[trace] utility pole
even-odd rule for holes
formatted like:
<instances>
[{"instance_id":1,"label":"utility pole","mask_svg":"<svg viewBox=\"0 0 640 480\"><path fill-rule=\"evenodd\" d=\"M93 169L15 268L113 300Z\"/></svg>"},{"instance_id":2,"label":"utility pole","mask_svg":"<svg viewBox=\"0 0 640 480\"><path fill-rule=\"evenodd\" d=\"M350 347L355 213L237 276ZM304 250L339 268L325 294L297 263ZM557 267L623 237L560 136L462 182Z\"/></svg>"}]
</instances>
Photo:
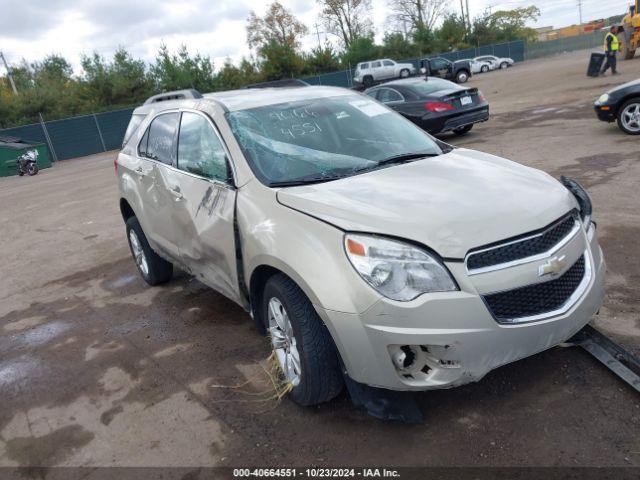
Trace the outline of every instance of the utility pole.
<instances>
[{"instance_id":1,"label":"utility pole","mask_svg":"<svg viewBox=\"0 0 640 480\"><path fill-rule=\"evenodd\" d=\"M318 48L320 51L322 47L321 45L319 27L317 22L314 24L315 28L317 37L318 44ZM324 33L323 31L322 33Z\"/></svg>"},{"instance_id":2,"label":"utility pole","mask_svg":"<svg viewBox=\"0 0 640 480\"><path fill-rule=\"evenodd\" d=\"M582 5L582 0L577 0L579 12L579 17L580 25L584 24L583 23Z\"/></svg>"},{"instance_id":3,"label":"utility pole","mask_svg":"<svg viewBox=\"0 0 640 480\"><path fill-rule=\"evenodd\" d=\"M471 34L471 23L469 5L469 0L466 0L466 7L467 19L468 29Z\"/></svg>"},{"instance_id":4,"label":"utility pole","mask_svg":"<svg viewBox=\"0 0 640 480\"><path fill-rule=\"evenodd\" d=\"M1 57L4 64L14 95L17 95L18 93L12 74L11 70L8 65L2 51L0 51L0 59Z\"/></svg>"}]
</instances>

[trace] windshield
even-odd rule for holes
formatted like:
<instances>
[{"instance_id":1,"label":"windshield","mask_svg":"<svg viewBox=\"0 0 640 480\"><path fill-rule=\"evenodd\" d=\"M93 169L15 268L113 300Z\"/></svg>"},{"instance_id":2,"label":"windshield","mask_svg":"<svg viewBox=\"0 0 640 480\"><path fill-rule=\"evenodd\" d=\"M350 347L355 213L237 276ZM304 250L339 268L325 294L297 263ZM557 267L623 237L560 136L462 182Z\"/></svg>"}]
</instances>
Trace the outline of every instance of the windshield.
<instances>
[{"instance_id":1,"label":"windshield","mask_svg":"<svg viewBox=\"0 0 640 480\"><path fill-rule=\"evenodd\" d=\"M286 183L322 181L346 176L392 163L390 160L408 160L408 155L422 154L428 156L442 154L442 150L432 138L407 120L376 102L360 95L341 95L335 97L312 99L231 112L227 116L230 126L255 174L262 182L270 186Z\"/></svg>"}]
</instances>

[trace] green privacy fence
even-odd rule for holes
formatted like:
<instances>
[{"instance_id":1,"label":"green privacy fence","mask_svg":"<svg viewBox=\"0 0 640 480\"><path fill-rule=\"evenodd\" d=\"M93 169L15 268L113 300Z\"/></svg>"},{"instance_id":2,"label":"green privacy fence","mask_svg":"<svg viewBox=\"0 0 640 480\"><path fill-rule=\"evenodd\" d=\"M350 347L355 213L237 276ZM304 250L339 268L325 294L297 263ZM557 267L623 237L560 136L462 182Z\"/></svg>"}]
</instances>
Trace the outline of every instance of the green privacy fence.
<instances>
[{"instance_id":1,"label":"green privacy fence","mask_svg":"<svg viewBox=\"0 0 640 480\"><path fill-rule=\"evenodd\" d=\"M0 130L0 135L17 137L30 142L39 142L47 144L52 160L61 160L103 152L120 148L133 108L119 110L38 123L8 129ZM549 41L526 44L522 41L516 41L429 56L441 56L452 61L484 55L494 55L500 57L511 57L517 62L556 54L568 51L602 47L605 32L600 31L590 34ZM354 68L326 74L302 78L312 85L323 85L343 87L352 87ZM402 61L412 63L419 69L420 57Z\"/></svg>"},{"instance_id":2,"label":"green privacy fence","mask_svg":"<svg viewBox=\"0 0 640 480\"><path fill-rule=\"evenodd\" d=\"M494 55L500 57L508 57L512 58L517 62L525 60L525 42L521 40L516 41L490 45L452 52L428 55L428 57L433 57L437 56L446 58L452 61L463 59L468 59L483 55ZM302 78L305 81L313 85L321 85L343 87L349 88L353 86L353 78L355 71L355 64L352 68L330 73ZM420 68L420 62L423 57L419 58L415 58L400 60L398 61L402 63L412 63L416 69Z\"/></svg>"},{"instance_id":3,"label":"green privacy fence","mask_svg":"<svg viewBox=\"0 0 640 480\"><path fill-rule=\"evenodd\" d=\"M51 156L54 160L61 160L103 152L120 148L133 108L119 110L38 123L8 129L0 130L0 136L8 136L17 137L27 141L44 143L48 146Z\"/></svg>"},{"instance_id":4,"label":"green privacy fence","mask_svg":"<svg viewBox=\"0 0 640 480\"><path fill-rule=\"evenodd\" d=\"M525 51L525 59L529 60L566 52L594 48L603 50L604 38L607 32L603 30L599 30L594 32L582 35L541 42L537 42L528 44Z\"/></svg>"}]
</instances>

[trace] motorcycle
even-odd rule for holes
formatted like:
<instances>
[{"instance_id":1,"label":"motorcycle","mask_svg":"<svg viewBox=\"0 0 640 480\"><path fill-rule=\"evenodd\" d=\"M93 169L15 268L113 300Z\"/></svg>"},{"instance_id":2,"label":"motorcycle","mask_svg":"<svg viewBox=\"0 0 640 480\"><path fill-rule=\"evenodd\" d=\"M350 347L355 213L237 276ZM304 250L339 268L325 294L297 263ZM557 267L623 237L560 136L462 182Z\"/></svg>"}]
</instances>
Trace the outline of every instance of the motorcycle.
<instances>
[{"instance_id":1,"label":"motorcycle","mask_svg":"<svg viewBox=\"0 0 640 480\"><path fill-rule=\"evenodd\" d=\"M32 176L37 174L39 169L38 170L37 160L39 155L36 150L30 150L22 155L17 159L17 163L18 175L22 176L26 173L27 175Z\"/></svg>"}]
</instances>

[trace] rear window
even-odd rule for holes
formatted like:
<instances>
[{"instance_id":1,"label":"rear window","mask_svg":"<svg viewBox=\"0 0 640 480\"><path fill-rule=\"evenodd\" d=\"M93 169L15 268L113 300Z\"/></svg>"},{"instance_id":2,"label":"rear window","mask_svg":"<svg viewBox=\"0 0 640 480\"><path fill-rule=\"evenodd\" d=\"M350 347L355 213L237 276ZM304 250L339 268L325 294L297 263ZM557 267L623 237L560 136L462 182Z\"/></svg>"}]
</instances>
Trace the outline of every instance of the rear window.
<instances>
[{"instance_id":1,"label":"rear window","mask_svg":"<svg viewBox=\"0 0 640 480\"><path fill-rule=\"evenodd\" d=\"M133 114L131 118L124 136L123 142L122 146L124 147L140 125L146 116L147 115L141 114Z\"/></svg>"},{"instance_id":2,"label":"rear window","mask_svg":"<svg viewBox=\"0 0 640 480\"><path fill-rule=\"evenodd\" d=\"M180 117L180 113L168 113L157 116L152 122L139 145L139 155L170 165L175 157L175 137Z\"/></svg>"},{"instance_id":3,"label":"rear window","mask_svg":"<svg viewBox=\"0 0 640 480\"><path fill-rule=\"evenodd\" d=\"M435 77L429 77L428 80L412 83L409 87L421 96L426 96L438 91L445 90L454 89L458 90L463 88L458 85L450 81Z\"/></svg>"},{"instance_id":4,"label":"rear window","mask_svg":"<svg viewBox=\"0 0 640 480\"><path fill-rule=\"evenodd\" d=\"M359 66L358 68L362 70L370 68L369 67L369 63L367 62L368 63L363 63L359 64Z\"/></svg>"}]
</instances>

